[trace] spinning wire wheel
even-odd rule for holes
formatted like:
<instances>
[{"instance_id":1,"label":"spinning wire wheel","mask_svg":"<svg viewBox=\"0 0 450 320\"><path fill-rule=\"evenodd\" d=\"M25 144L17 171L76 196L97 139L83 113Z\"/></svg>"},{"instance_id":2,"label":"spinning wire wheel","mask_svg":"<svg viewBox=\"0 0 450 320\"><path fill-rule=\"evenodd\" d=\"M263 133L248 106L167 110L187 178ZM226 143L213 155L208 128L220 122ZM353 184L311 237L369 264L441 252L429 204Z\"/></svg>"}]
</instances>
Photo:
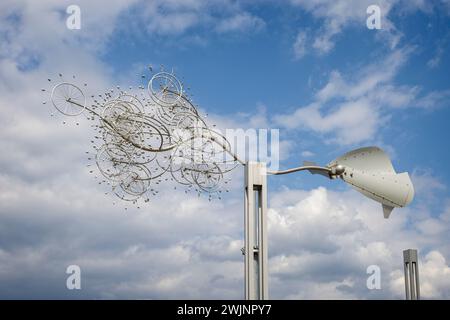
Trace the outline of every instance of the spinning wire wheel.
<instances>
[{"instance_id":1,"label":"spinning wire wheel","mask_svg":"<svg viewBox=\"0 0 450 320\"><path fill-rule=\"evenodd\" d=\"M76 116L82 114L86 106L86 98L84 94L80 88L73 84L65 82L63 82L53 87L51 95L51 100L53 105L58 111L67 116Z\"/></svg>"},{"instance_id":2,"label":"spinning wire wheel","mask_svg":"<svg viewBox=\"0 0 450 320\"><path fill-rule=\"evenodd\" d=\"M172 74L165 72L161 72L154 75L148 84L148 88L150 95L155 103L159 104L159 105L168 107L173 106L180 100L183 93L182 85L180 81Z\"/></svg>"}]
</instances>

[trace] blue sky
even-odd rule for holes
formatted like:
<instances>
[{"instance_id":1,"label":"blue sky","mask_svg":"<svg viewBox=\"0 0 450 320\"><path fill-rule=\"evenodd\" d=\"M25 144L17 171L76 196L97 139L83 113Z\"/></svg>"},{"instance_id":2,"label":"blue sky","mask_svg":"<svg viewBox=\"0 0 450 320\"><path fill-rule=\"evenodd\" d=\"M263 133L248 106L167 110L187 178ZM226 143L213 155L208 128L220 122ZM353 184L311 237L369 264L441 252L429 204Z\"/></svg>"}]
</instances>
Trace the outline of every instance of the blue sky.
<instances>
[{"instance_id":1,"label":"blue sky","mask_svg":"<svg viewBox=\"0 0 450 320\"><path fill-rule=\"evenodd\" d=\"M416 189L416 198L410 207L394 211L390 220L383 220L380 206L349 189L347 185L304 174L270 178L269 228L271 297L283 299L336 298L340 299L403 298L401 251L412 246L420 252L424 298L450 298L450 207L447 135L450 112L450 27L450 5L449 1L394 0L372 1L303 1L163 0L143 1L78 1L81 11L81 30L68 30L65 24L68 1L2 1L0 7L0 145L4 151L0 157L0 298L242 298L242 215L241 172L237 170L229 195L222 201L211 203L163 188L159 200L142 210L131 209L124 214L123 206L112 206L112 200L87 174L83 157L92 133L87 126L61 125L62 117L50 118L51 106L41 106L40 88L59 72L73 74L99 92L114 85L136 85L148 65L175 71L191 89L194 101L222 128L279 128L283 154L281 168L293 167L308 159L324 164L351 149L376 144L389 153L398 172L409 171ZM79 264L85 277L82 291L65 290L65 268L70 264ZM366 289L366 268L374 263L382 269L382 290ZM366 8L373 3L380 6L382 30L368 30Z\"/></svg>"}]
</instances>

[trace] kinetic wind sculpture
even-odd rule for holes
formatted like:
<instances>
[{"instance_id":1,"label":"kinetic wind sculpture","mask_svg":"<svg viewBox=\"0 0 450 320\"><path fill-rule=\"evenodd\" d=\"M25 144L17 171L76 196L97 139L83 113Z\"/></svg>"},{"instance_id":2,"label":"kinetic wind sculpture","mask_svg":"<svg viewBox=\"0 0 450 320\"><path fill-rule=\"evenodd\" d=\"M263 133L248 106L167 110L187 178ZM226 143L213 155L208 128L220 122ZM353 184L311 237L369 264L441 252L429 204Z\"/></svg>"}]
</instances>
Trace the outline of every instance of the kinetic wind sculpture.
<instances>
[{"instance_id":1,"label":"kinetic wind sculpture","mask_svg":"<svg viewBox=\"0 0 450 320\"><path fill-rule=\"evenodd\" d=\"M120 198L135 203L141 198L148 203L149 197L158 193L157 186L165 181L175 181L186 188L185 192L207 193L209 198L220 198L223 191L228 192L224 186L227 182L225 175L236 167L240 161L232 152L230 143L222 134L208 125L184 90L181 82L171 73L161 71L152 76L146 86L141 85L134 89L123 90L118 86L101 94L91 95L89 100L86 94L87 84L77 86L73 75L71 82L65 81L62 74L50 90L42 89L43 92L50 93L50 100L42 103L50 103L63 115L73 117L83 114L92 121L96 134L92 141L94 152L88 159L94 161L103 179L99 182L109 185L114 193ZM146 75L142 75L141 79L146 79ZM47 79L52 84L56 81Z\"/></svg>"},{"instance_id":2,"label":"kinetic wind sculpture","mask_svg":"<svg viewBox=\"0 0 450 320\"><path fill-rule=\"evenodd\" d=\"M64 116L77 116L83 114L93 122L96 135L91 142L95 153L89 160L94 160L103 180L99 182L107 184L118 197L136 204L139 199L149 202L149 196L158 194L157 185L165 181L174 181L186 187L185 192L193 191L198 194L207 193L210 200L215 197L219 198L227 181L224 176L240 164L245 166L244 208L245 238L243 252L245 256L245 295L247 299L268 299L267 208L267 174L280 175L303 171L323 175L331 179L340 178L366 196L382 204L384 217L388 218L394 208L407 206L414 198L414 189L408 173L396 173L389 158L380 148L374 147L361 148L347 153L323 167L307 161L303 166L281 171L268 171L265 163L241 161L234 153L228 140L219 132L208 126L184 90L181 82L171 73L162 71L153 75L146 85L124 91L117 87L101 94L91 95L89 101L81 88L73 83L64 81L60 73L58 83L51 88L50 102Z\"/></svg>"}]
</instances>

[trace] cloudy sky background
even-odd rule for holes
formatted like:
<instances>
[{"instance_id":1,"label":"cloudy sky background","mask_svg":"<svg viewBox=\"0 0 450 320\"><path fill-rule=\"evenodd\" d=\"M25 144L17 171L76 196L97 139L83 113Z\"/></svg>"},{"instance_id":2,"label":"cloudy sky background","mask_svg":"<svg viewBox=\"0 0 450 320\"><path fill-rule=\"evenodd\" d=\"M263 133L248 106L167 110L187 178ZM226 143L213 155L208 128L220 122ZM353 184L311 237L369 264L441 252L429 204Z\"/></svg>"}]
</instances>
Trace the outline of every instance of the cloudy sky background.
<instances>
[{"instance_id":1,"label":"cloudy sky background","mask_svg":"<svg viewBox=\"0 0 450 320\"><path fill-rule=\"evenodd\" d=\"M58 74L75 75L95 92L117 85L136 85L146 65L172 67L192 89L195 100L221 128L279 128L283 156L282 167L296 166L303 160L314 160L323 164L347 151L360 146L377 145L388 151L398 172L410 171L417 195L410 207L394 211L389 220L383 219L380 206L338 182L304 174L269 178L269 256L270 296L275 299L404 299L402 249L418 248L420 256L421 293L424 298L450 298L450 238L449 149L447 145L450 92L449 74L450 2L413 0L355 1L294 0L290 1L173 0L131 1L6 1L0 2L0 298L126 298L164 298L243 299L243 217L242 172L236 170L229 194L220 201L208 202L206 197L195 198L169 186L161 187L159 197L139 209L113 203L114 199L88 174L86 155L93 133L83 117L68 120L53 114L51 106L42 104L42 87L48 86L47 78ZM82 290L67 290L65 269L73 263L82 267ZM382 7L382 30L366 29L366 8L373 3ZM81 30L67 30L65 9L72 3L81 6ZM366 268L372 264L381 267L381 290L368 290Z\"/></svg>"}]
</instances>

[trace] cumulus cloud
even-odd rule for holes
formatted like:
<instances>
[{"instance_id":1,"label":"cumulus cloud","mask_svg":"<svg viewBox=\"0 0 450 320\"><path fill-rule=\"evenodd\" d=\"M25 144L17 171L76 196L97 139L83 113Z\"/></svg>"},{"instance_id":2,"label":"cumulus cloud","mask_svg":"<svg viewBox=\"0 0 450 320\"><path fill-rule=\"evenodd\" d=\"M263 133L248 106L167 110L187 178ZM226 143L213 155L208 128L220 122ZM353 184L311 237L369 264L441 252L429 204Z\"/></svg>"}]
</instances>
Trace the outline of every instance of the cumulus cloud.
<instances>
[{"instance_id":1,"label":"cumulus cloud","mask_svg":"<svg viewBox=\"0 0 450 320\"><path fill-rule=\"evenodd\" d=\"M80 166L81 171L67 176L32 184L2 175L1 186L0 279L3 298L192 298L243 298L243 260L240 251L242 244L242 206L239 194L227 197L224 202L213 202L166 190L146 208L123 210L123 206L114 205L88 177ZM424 220L414 220L415 212L408 209L395 211L389 220L383 219L381 207L353 191L331 191L322 187L309 191L288 189L271 194L269 214L269 255L271 298L306 299L402 298L404 293L402 283L402 250L409 247L418 248L424 262L420 266L424 298L448 297L448 284L438 279L447 275L449 268L444 256L443 243L447 243L448 230L429 232L420 228L406 229L408 223L424 227ZM70 264L78 264L83 272L81 293L70 292L64 288L66 267ZM381 267L382 290L368 290L366 286L366 268L374 264ZM427 247L439 248L430 255L426 253ZM436 221L442 226L446 212Z\"/></svg>"},{"instance_id":2,"label":"cumulus cloud","mask_svg":"<svg viewBox=\"0 0 450 320\"><path fill-rule=\"evenodd\" d=\"M368 65L354 75L345 76L337 70L331 72L327 83L315 93L313 102L306 106L298 108L291 114L283 114L275 116L275 121L281 126L290 129L310 130L323 136L330 142L336 142L343 145L349 145L376 140L379 130L389 121L391 110L405 108L416 108L429 109L447 105L449 101L449 90L434 91L422 95L420 86L394 85L394 79L412 52L412 48L403 48L394 51L382 60Z\"/></svg>"},{"instance_id":3,"label":"cumulus cloud","mask_svg":"<svg viewBox=\"0 0 450 320\"><path fill-rule=\"evenodd\" d=\"M2 174L0 217L1 221L0 280L2 298L76 297L65 289L65 268L71 264L79 265L83 273L83 296L93 298L187 298L202 297L202 292L209 292L210 297L223 298L240 297L242 258L240 251L242 244L239 234L242 229L241 204L232 198L221 202L210 203L206 198L198 198L168 190L162 191L158 200L142 209L130 208L125 211L123 203L114 205L111 198L104 195L101 188L96 186L82 166L72 161L71 170L65 175L30 183ZM213 282L221 283L215 293L205 288L213 287Z\"/></svg>"},{"instance_id":4,"label":"cumulus cloud","mask_svg":"<svg viewBox=\"0 0 450 320\"><path fill-rule=\"evenodd\" d=\"M423 1L386 0L374 2L370 0L338 0L334 1L310 0L289 0L294 7L299 8L310 14L316 19L322 21L322 26L313 35L312 48L319 54L326 54L333 50L339 37L347 28L352 27L361 29L366 27L366 21L369 16L366 12L367 8L371 5L378 5L380 8L382 29L378 30L376 36L391 49L395 49L398 45L402 34L395 26L393 22L392 12L396 11L402 14L410 14L419 11L426 13L432 13L433 7L440 8L440 4Z\"/></svg>"},{"instance_id":5,"label":"cumulus cloud","mask_svg":"<svg viewBox=\"0 0 450 320\"><path fill-rule=\"evenodd\" d=\"M415 190L420 193L424 197L433 202L430 200L435 199L436 192L446 190L446 187L444 183L434 176L432 172L428 169L416 168L413 172L411 176L412 181L414 185Z\"/></svg>"},{"instance_id":6,"label":"cumulus cloud","mask_svg":"<svg viewBox=\"0 0 450 320\"><path fill-rule=\"evenodd\" d=\"M381 207L360 196L354 192L336 192L320 188L310 191L288 190L272 195L269 213L270 255L271 284L274 295L282 295L286 298L356 299L363 298L404 298L403 264L402 251L410 247L418 248L421 255L420 272L424 298L448 298L448 283L438 284L440 277L448 277L449 267L444 257L445 248L428 252L426 248L439 246L446 241L447 236L442 233L449 228L440 219L436 220L445 230L438 232L411 231L406 227L410 222L421 228L424 222L415 220L416 213L411 209L396 210L389 220L383 219ZM365 270L373 264L381 268L381 290L369 290L366 285L368 275Z\"/></svg>"},{"instance_id":7,"label":"cumulus cloud","mask_svg":"<svg viewBox=\"0 0 450 320\"><path fill-rule=\"evenodd\" d=\"M420 294L422 299L429 299L438 297L443 298L448 298L449 294L450 278L450 268L444 256L439 251L431 251L424 257L424 261L419 261ZM403 273L401 270L397 270L391 273L391 289L399 298L405 295L404 288L404 282Z\"/></svg>"},{"instance_id":8,"label":"cumulus cloud","mask_svg":"<svg viewBox=\"0 0 450 320\"><path fill-rule=\"evenodd\" d=\"M337 36L349 25L359 25L361 29L366 27L366 20L368 16L366 12L367 7L374 4L370 0L364 1L313 1L291 0L292 4L312 14L317 19L323 20L323 25L316 34L312 46L318 53L325 54L329 52L334 48ZM381 8L383 23L389 25L388 15L392 7L397 1L382 1L377 3ZM390 34L393 32L391 27L390 30L385 32Z\"/></svg>"}]
</instances>

